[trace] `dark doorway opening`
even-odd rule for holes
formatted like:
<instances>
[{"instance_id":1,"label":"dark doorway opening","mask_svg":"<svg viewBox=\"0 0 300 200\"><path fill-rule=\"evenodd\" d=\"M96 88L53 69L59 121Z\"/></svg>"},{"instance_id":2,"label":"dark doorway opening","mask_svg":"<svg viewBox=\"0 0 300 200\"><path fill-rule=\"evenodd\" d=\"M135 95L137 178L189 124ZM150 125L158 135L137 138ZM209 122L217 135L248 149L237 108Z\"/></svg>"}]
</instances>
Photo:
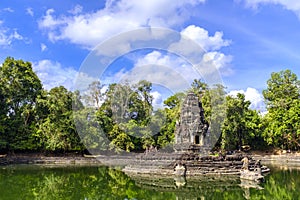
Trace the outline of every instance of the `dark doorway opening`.
<instances>
[{"instance_id":1,"label":"dark doorway opening","mask_svg":"<svg viewBox=\"0 0 300 200\"><path fill-rule=\"evenodd\" d=\"M200 144L200 139L199 135L196 135L195 138L195 144Z\"/></svg>"}]
</instances>

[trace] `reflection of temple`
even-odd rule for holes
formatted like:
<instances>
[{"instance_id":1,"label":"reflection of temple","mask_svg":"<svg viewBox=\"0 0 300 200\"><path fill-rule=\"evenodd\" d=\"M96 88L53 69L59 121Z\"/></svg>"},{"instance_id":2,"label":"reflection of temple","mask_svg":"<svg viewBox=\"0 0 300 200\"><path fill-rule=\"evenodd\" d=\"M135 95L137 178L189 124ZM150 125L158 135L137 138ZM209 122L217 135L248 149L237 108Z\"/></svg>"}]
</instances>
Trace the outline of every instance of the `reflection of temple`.
<instances>
[{"instance_id":1,"label":"reflection of temple","mask_svg":"<svg viewBox=\"0 0 300 200\"><path fill-rule=\"evenodd\" d=\"M176 126L175 139L175 143L174 148L178 151L184 151L191 150L200 149L200 147L205 145L205 137L207 133L208 129L208 124L204 117L204 111L202 105L197 96L193 93L188 93L187 97L183 103L180 115L180 119Z\"/></svg>"}]
</instances>

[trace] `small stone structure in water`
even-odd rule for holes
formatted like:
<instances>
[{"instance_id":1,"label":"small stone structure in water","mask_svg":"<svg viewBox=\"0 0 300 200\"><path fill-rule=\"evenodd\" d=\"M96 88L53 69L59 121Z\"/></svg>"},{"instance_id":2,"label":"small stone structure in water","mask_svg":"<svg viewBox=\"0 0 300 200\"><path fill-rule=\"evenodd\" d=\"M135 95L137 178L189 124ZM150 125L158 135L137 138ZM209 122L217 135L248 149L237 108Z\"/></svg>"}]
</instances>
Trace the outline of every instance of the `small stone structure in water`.
<instances>
[{"instance_id":1,"label":"small stone structure in water","mask_svg":"<svg viewBox=\"0 0 300 200\"><path fill-rule=\"evenodd\" d=\"M198 98L194 93L188 93L182 105L180 116L180 120L176 124L175 139L174 150L183 152L190 151L198 152L206 146L205 138L206 138L209 126L208 122L205 119L204 114L204 110L201 102Z\"/></svg>"}]
</instances>

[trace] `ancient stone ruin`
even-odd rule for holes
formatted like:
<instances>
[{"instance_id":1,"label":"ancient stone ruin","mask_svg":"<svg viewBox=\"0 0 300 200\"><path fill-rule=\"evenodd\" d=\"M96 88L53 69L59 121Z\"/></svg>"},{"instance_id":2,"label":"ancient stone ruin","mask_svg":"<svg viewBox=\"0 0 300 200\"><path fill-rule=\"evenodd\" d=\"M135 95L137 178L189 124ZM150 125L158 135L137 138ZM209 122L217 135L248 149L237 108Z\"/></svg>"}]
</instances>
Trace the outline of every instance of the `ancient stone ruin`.
<instances>
[{"instance_id":1,"label":"ancient stone ruin","mask_svg":"<svg viewBox=\"0 0 300 200\"><path fill-rule=\"evenodd\" d=\"M204 148L205 144L205 138L207 134L209 126L207 121L205 119L204 114L204 110L201 103L198 98L194 93L188 93L188 94L182 105L180 116L180 120L176 123L175 142L174 149L177 151L199 151Z\"/></svg>"},{"instance_id":2,"label":"ancient stone ruin","mask_svg":"<svg viewBox=\"0 0 300 200\"><path fill-rule=\"evenodd\" d=\"M176 152L171 152L155 151L137 155L136 159L131 163L129 163L130 159L123 159L126 163L123 169L124 172L131 176L140 175L149 176L152 180L154 175L160 177L164 176L198 176L202 177L205 175L241 175L243 166L243 158L247 157L247 172L243 171L241 178L246 180L253 179L252 175L257 176L255 160L243 152L228 155L220 153L211 155L207 140L209 136L209 126L204 117L204 112L202 104L194 93L189 93L184 101L181 109L180 118L176 125L175 138L175 143L173 147ZM270 171L265 165L260 169L263 174Z\"/></svg>"}]
</instances>

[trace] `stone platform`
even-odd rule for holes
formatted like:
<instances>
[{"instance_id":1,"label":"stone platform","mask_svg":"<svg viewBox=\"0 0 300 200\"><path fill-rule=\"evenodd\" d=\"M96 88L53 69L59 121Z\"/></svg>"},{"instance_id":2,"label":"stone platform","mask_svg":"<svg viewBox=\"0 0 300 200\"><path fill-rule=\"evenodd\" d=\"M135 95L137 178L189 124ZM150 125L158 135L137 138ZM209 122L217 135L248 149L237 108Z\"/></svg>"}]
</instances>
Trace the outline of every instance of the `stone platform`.
<instances>
[{"instance_id":1,"label":"stone platform","mask_svg":"<svg viewBox=\"0 0 300 200\"><path fill-rule=\"evenodd\" d=\"M157 152L151 154L143 155L136 157L136 161L130 164L126 165L123 169L124 172L128 174L153 175L167 176L174 175L174 169L176 165L180 163L186 167L186 176L221 175L240 175L243 164L242 160L245 156L249 157L249 170L253 172L255 165L255 160L251 158L246 154L241 154L222 156L211 156L203 155L196 153L161 153ZM269 171L268 167L263 167L263 173Z\"/></svg>"}]
</instances>

